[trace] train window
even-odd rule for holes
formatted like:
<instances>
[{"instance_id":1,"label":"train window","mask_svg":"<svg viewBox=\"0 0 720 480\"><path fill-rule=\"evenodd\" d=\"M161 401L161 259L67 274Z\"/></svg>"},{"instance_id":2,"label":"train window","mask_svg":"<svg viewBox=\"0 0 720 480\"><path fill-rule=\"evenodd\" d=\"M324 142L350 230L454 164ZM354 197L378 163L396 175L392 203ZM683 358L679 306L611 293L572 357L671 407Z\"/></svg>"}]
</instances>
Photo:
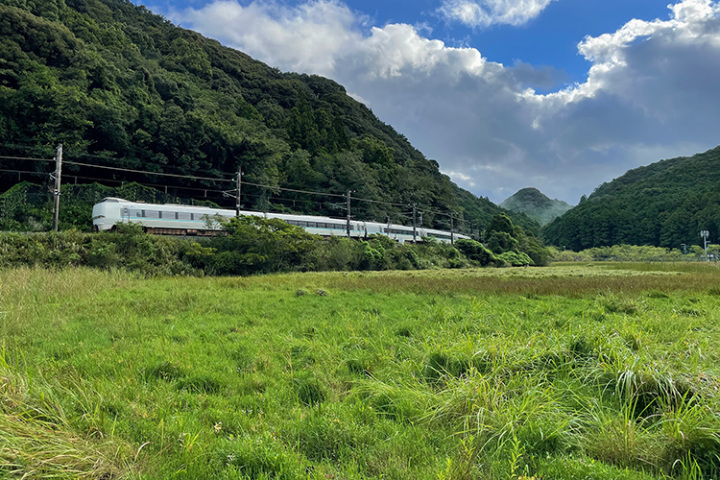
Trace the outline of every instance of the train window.
<instances>
[{"instance_id":1,"label":"train window","mask_svg":"<svg viewBox=\"0 0 720 480\"><path fill-rule=\"evenodd\" d=\"M143 210L144 214L143 216L147 218L161 218L160 216L160 212L156 210Z\"/></svg>"},{"instance_id":2,"label":"train window","mask_svg":"<svg viewBox=\"0 0 720 480\"><path fill-rule=\"evenodd\" d=\"M431 233L427 236L434 238L449 240L451 240L451 236L449 235L435 233Z\"/></svg>"},{"instance_id":3,"label":"train window","mask_svg":"<svg viewBox=\"0 0 720 480\"><path fill-rule=\"evenodd\" d=\"M177 212L176 214L176 218L179 220L192 220L192 214L187 212Z\"/></svg>"}]
</instances>

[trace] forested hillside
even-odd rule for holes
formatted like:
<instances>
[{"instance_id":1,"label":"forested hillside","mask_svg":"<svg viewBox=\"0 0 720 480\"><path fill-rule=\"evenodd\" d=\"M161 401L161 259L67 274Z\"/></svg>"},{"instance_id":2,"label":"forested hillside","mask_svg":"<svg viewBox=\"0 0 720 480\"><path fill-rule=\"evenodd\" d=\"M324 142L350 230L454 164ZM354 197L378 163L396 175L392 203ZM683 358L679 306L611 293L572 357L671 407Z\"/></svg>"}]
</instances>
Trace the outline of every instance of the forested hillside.
<instances>
[{"instance_id":1,"label":"forested hillside","mask_svg":"<svg viewBox=\"0 0 720 480\"><path fill-rule=\"evenodd\" d=\"M503 201L500 205L501 207L511 211L525 214L543 226L549 223L553 220L572 208L572 206L565 202L557 199L551 199L535 188L523 188L510 197Z\"/></svg>"},{"instance_id":2,"label":"forested hillside","mask_svg":"<svg viewBox=\"0 0 720 480\"><path fill-rule=\"evenodd\" d=\"M590 197L546 227L544 232L546 241L555 245L575 250L620 244L645 245L680 248L682 244L695 245L702 243L700 232L706 229L710 234L709 240L714 243L720 241L720 146L701 154L662 161L629 171L624 175L597 188Z\"/></svg>"},{"instance_id":3,"label":"forested hillside","mask_svg":"<svg viewBox=\"0 0 720 480\"><path fill-rule=\"evenodd\" d=\"M458 188L439 169L438 162L427 159L391 127L378 120L368 108L349 97L341 85L320 77L281 72L196 33L178 27L127 0L0 0L0 155L51 158L56 144L65 145L65 160L127 169L231 179L240 168L244 173L243 208L299 211L344 216L342 199L291 192L282 188L338 193L353 190L353 196L372 201L356 202L353 214L361 218L407 222L408 204L417 203L423 212L423 224L448 229L449 218L434 212L457 214L465 231L482 229L501 209L485 199L480 199ZM159 183L157 177L68 164L63 173L71 179L117 185L123 182ZM209 190L222 200L221 191L233 187L230 183L162 178L167 194L186 197L209 194L189 187ZM0 170L49 172L49 165L0 158ZM0 192L9 189L23 175L0 171ZM512 215L517 224L537 232L539 227L523 215Z\"/></svg>"}]
</instances>

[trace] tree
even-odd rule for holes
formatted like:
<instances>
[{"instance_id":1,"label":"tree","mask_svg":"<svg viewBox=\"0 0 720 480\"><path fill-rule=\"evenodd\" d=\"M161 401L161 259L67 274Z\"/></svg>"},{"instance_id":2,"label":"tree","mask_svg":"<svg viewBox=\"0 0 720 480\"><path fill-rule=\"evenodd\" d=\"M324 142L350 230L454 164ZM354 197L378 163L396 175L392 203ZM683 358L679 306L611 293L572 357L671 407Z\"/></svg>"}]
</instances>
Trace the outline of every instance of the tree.
<instances>
[{"instance_id":1,"label":"tree","mask_svg":"<svg viewBox=\"0 0 720 480\"><path fill-rule=\"evenodd\" d=\"M495 262L495 257L491 251L486 248L479 242L469 239L459 239L455 244L458 250L471 260L478 262L482 266L486 266Z\"/></svg>"},{"instance_id":2,"label":"tree","mask_svg":"<svg viewBox=\"0 0 720 480\"><path fill-rule=\"evenodd\" d=\"M513 250L518 246L518 241L508 233L500 231L492 231L487 241L487 246L493 253L498 254Z\"/></svg>"},{"instance_id":3,"label":"tree","mask_svg":"<svg viewBox=\"0 0 720 480\"><path fill-rule=\"evenodd\" d=\"M513 236L515 232L514 226L512 220L505 213L501 213L494 216L492 220L487 229L487 231L490 235L494 232L502 232L508 234L509 236Z\"/></svg>"},{"instance_id":4,"label":"tree","mask_svg":"<svg viewBox=\"0 0 720 480\"><path fill-rule=\"evenodd\" d=\"M291 225L279 219L267 219L255 216L243 216L229 220L222 226L228 236L216 237L209 244L218 251L215 256L202 258L203 265L196 265L217 274L242 274L265 273L295 269L302 269L308 255L318 240L316 236L306 233L303 229Z\"/></svg>"}]
</instances>

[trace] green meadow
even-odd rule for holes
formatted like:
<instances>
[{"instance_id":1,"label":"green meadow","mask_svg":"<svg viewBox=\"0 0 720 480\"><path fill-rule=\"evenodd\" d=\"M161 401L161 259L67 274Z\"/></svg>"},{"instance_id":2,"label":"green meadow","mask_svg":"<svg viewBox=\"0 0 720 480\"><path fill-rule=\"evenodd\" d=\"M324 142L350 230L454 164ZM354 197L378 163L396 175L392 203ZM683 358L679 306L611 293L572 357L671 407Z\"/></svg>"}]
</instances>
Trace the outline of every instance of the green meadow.
<instances>
[{"instance_id":1,"label":"green meadow","mask_svg":"<svg viewBox=\"0 0 720 480\"><path fill-rule=\"evenodd\" d=\"M390 272L277 274L252 277L199 278L177 277L145 278L131 273L74 268L55 270L28 268L0 270L0 478L159 479L565 479L695 479L720 477L720 268L704 264L606 264L562 264L544 268L449 270Z\"/></svg>"}]
</instances>

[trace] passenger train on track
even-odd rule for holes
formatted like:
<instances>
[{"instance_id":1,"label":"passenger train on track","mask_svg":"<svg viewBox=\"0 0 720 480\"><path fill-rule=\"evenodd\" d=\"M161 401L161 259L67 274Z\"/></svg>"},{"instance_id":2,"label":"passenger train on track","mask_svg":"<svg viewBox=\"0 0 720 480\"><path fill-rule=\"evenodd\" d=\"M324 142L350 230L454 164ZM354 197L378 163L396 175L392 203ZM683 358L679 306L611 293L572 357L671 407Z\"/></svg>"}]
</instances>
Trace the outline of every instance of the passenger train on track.
<instances>
[{"instance_id":1,"label":"passenger train on track","mask_svg":"<svg viewBox=\"0 0 720 480\"><path fill-rule=\"evenodd\" d=\"M175 235L213 235L222 228L220 223L212 220L217 215L228 218L236 217L236 211L209 207L166 204L152 204L140 202L133 202L118 198L105 198L102 202L95 204L92 211L93 232L113 230L118 223L129 222L141 225L149 233ZM417 227L413 236L413 227L383 223L350 220L349 237L364 238L373 234L385 235L399 242L414 241L422 241L423 237L432 238L445 243L451 243L458 239L470 237L464 235L447 231ZM247 211L239 211L241 215L280 219L299 227L310 233L326 237L335 236L348 236L348 220L328 217Z\"/></svg>"}]
</instances>

